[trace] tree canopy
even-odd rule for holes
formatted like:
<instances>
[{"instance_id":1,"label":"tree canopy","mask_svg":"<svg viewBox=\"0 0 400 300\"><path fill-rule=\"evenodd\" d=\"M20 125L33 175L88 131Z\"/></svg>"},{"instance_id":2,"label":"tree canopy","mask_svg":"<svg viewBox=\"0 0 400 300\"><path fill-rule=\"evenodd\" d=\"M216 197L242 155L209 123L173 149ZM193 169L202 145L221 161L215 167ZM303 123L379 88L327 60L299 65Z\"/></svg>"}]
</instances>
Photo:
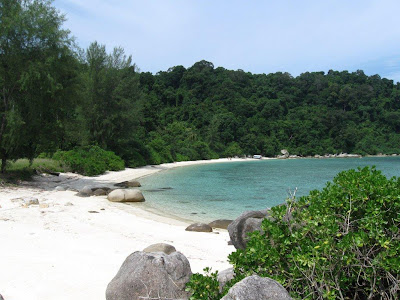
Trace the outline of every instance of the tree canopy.
<instances>
[{"instance_id":1,"label":"tree canopy","mask_svg":"<svg viewBox=\"0 0 400 300\"><path fill-rule=\"evenodd\" d=\"M62 28L64 17L46 0L0 0L0 101L0 153L3 169L6 160L24 157L32 158L43 152L51 154L59 149L67 151L79 146L97 145L122 157L128 166L133 166L183 160L206 159L224 156L261 154L267 156L277 156L282 148L301 156L341 152L365 154L398 153L400 145L400 84L376 75L368 77L362 70L352 71L305 72L295 78L288 73L254 74L240 70L229 70L204 60L197 62L192 67L175 66L155 74L140 71L131 57L118 47L108 53L106 46L94 41L85 51L75 46L68 31Z\"/></svg>"}]
</instances>

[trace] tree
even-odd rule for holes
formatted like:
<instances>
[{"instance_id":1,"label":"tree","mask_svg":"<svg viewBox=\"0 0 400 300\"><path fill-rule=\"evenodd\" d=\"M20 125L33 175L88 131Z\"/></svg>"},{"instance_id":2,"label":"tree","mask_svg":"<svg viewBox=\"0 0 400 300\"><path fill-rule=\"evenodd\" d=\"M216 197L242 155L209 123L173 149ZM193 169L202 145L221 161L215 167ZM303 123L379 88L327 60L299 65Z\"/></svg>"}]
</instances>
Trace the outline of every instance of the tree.
<instances>
[{"instance_id":1,"label":"tree","mask_svg":"<svg viewBox=\"0 0 400 300\"><path fill-rule=\"evenodd\" d=\"M81 104L82 108L81 111L84 117L87 129L89 133L89 143L96 144L105 149L114 151L128 162L131 159L130 154L130 149L137 148L137 141L141 132L138 127L141 120L141 93L139 89L140 80L138 70L135 64L133 64L131 56L126 56L122 48L114 48L112 54L107 54L105 46L94 42L88 48L86 52L86 71L84 75L85 80L86 94L85 100Z\"/></svg>"},{"instance_id":2,"label":"tree","mask_svg":"<svg viewBox=\"0 0 400 300\"><path fill-rule=\"evenodd\" d=\"M64 16L59 14L57 10L51 6L51 1L45 0L0 0L0 87L1 91L0 100L0 155L2 162L2 171L4 173L7 159L26 157L32 159L38 150L56 146L54 142L62 133L62 124L67 112L67 105L74 96L74 90L76 74L76 60L71 50L72 42L68 31L61 28L64 21Z\"/></svg>"}]
</instances>

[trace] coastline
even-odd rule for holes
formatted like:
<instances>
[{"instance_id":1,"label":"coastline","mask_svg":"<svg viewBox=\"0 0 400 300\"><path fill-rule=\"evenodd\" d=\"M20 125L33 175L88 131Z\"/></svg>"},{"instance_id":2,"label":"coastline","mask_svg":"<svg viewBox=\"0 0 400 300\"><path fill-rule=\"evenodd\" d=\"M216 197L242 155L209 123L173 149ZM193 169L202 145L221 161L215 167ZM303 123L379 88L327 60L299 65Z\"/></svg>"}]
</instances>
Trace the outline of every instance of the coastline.
<instances>
[{"instance_id":1,"label":"coastline","mask_svg":"<svg viewBox=\"0 0 400 300\"><path fill-rule=\"evenodd\" d=\"M79 189L86 185L94 187L111 186L118 182L141 178L174 168L201 164L255 161L260 159L227 158L215 160L179 162L106 173L95 177L87 177L70 173L64 173L59 176L37 176L35 183L24 183L20 186L0 188L0 239L2 243L0 250L0 269L4 270L0 275L0 292L6 300L33 299L105 299L105 289L110 280L114 277L122 263L129 254L156 243L169 243L186 256L190 262L193 273L200 272L206 267L221 271L230 267L226 257L235 250L233 246L228 246L229 236L226 230L217 230L213 233L186 232L187 221L146 210L141 203L129 204L109 202L105 196L83 198L76 196L74 191L55 191L55 187L61 186ZM26 197L36 197L40 204L24 207L22 201L16 199Z\"/></svg>"},{"instance_id":2,"label":"coastline","mask_svg":"<svg viewBox=\"0 0 400 300\"><path fill-rule=\"evenodd\" d=\"M200 272L207 266L220 271L230 267L226 258L235 248L228 245L229 237L227 230L216 230L212 233L186 232L187 222L150 212L137 205L129 205L107 201L106 196L78 197L75 191L56 191L54 187L61 186L79 189L86 185L93 186L109 186L122 181L136 179L173 168L198 164L243 161L243 159L219 159L216 160L172 163L111 172L95 177L87 177L70 173L64 173L59 176L36 176L35 182L24 183L20 186L0 187L0 239L2 243L0 250L0 292L6 300L38 299L42 300L65 299L105 299L105 292L107 285L114 276L127 256L136 251L140 251L152 244L159 243L171 244L188 258L193 273ZM33 197L38 199L39 205L24 206L22 198Z\"/></svg>"}]
</instances>

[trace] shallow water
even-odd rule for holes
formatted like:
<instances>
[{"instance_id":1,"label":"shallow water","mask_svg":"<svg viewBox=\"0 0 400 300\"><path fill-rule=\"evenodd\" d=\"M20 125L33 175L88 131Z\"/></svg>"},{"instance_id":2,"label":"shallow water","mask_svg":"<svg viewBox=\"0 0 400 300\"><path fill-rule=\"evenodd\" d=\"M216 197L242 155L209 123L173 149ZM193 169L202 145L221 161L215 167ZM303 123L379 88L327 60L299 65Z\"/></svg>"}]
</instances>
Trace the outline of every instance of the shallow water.
<instances>
[{"instance_id":1,"label":"shallow water","mask_svg":"<svg viewBox=\"0 0 400 300\"><path fill-rule=\"evenodd\" d=\"M387 176L400 176L400 157L370 157L366 158L353 158L269 160L235 162L210 164L190 166L173 169L140 179L142 190L146 199L145 206L151 210L175 217L189 220L206 222L221 218L234 219L244 211L251 210L265 209L284 202L287 197L296 189L296 196L307 195L311 190L323 188L327 181L331 181L338 172L354 168L374 165Z\"/></svg>"}]
</instances>

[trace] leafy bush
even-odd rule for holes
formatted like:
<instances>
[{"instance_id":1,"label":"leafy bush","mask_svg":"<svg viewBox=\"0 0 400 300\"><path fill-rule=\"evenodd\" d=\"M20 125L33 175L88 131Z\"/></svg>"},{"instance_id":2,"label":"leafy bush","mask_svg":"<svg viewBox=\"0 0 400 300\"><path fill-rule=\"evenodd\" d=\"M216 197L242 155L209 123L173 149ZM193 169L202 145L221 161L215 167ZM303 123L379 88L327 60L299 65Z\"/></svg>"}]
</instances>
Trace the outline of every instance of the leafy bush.
<instances>
[{"instance_id":1,"label":"leafy bush","mask_svg":"<svg viewBox=\"0 0 400 300\"><path fill-rule=\"evenodd\" d=\"M302 197L297 201L291 199L285 204L271 208L272 219L265 219L262 224L263 233L253 232L245 250L238 250L229 256L229 260L234 266L236 277L229 285L230 286L244 277L255 273L261 276L273 278L282 284L295 299L400 299L400 178L388 179L373 167L340 172L322 191L313 191L307 196ZM206 275L203 279L195 276L196 281L211 280ZM199 293L194 285L190 285L194 294ZM207 299L220 299L211 297Z\"/></svg>"},{"instance_id":2,"label":"leafy bush","mask_svg":"<svg viewBox=\"0 0 400 300\"><path fill-rule=\"evenodd\" d=\"M119 157L112 152L104 150L97 146L87 146L85 147L77 147L72 150L68 151L58 151L54 154L53 158L60 161L64 163L70 168L72 172L76 172L83 175L92 176L101 174L108 170L116 171L124 169L124 161Z\"/></svg>"},{"instance_id":3,"label":"leafy bush","mask_svg":"<svg viewBox=\"0 0 400 300\"><path fill-rule=\"evenodd\" d=\"M134 167L138 167L143 166L147 164L145 159L144 158L139 152L135 151L131 151L129 160L127 161L126 162L128 166L134 168Z\"/></svg>"},{"instance_id":4,"label":"leafy bush","mask_svg":"<svg viewBox=\"0 0 400 300\"><path fill-rule=\"evenodd\" d=\"M191 292L190 300L210 300L219 299L223 296L219 291L219 283L217 279L218 272L211 273L211 269L207 267L203 270L207 275L205 276L201 274L197 273L192 275L191 280L187 284L187 291Z\"/></svg>"}]
</instances>

